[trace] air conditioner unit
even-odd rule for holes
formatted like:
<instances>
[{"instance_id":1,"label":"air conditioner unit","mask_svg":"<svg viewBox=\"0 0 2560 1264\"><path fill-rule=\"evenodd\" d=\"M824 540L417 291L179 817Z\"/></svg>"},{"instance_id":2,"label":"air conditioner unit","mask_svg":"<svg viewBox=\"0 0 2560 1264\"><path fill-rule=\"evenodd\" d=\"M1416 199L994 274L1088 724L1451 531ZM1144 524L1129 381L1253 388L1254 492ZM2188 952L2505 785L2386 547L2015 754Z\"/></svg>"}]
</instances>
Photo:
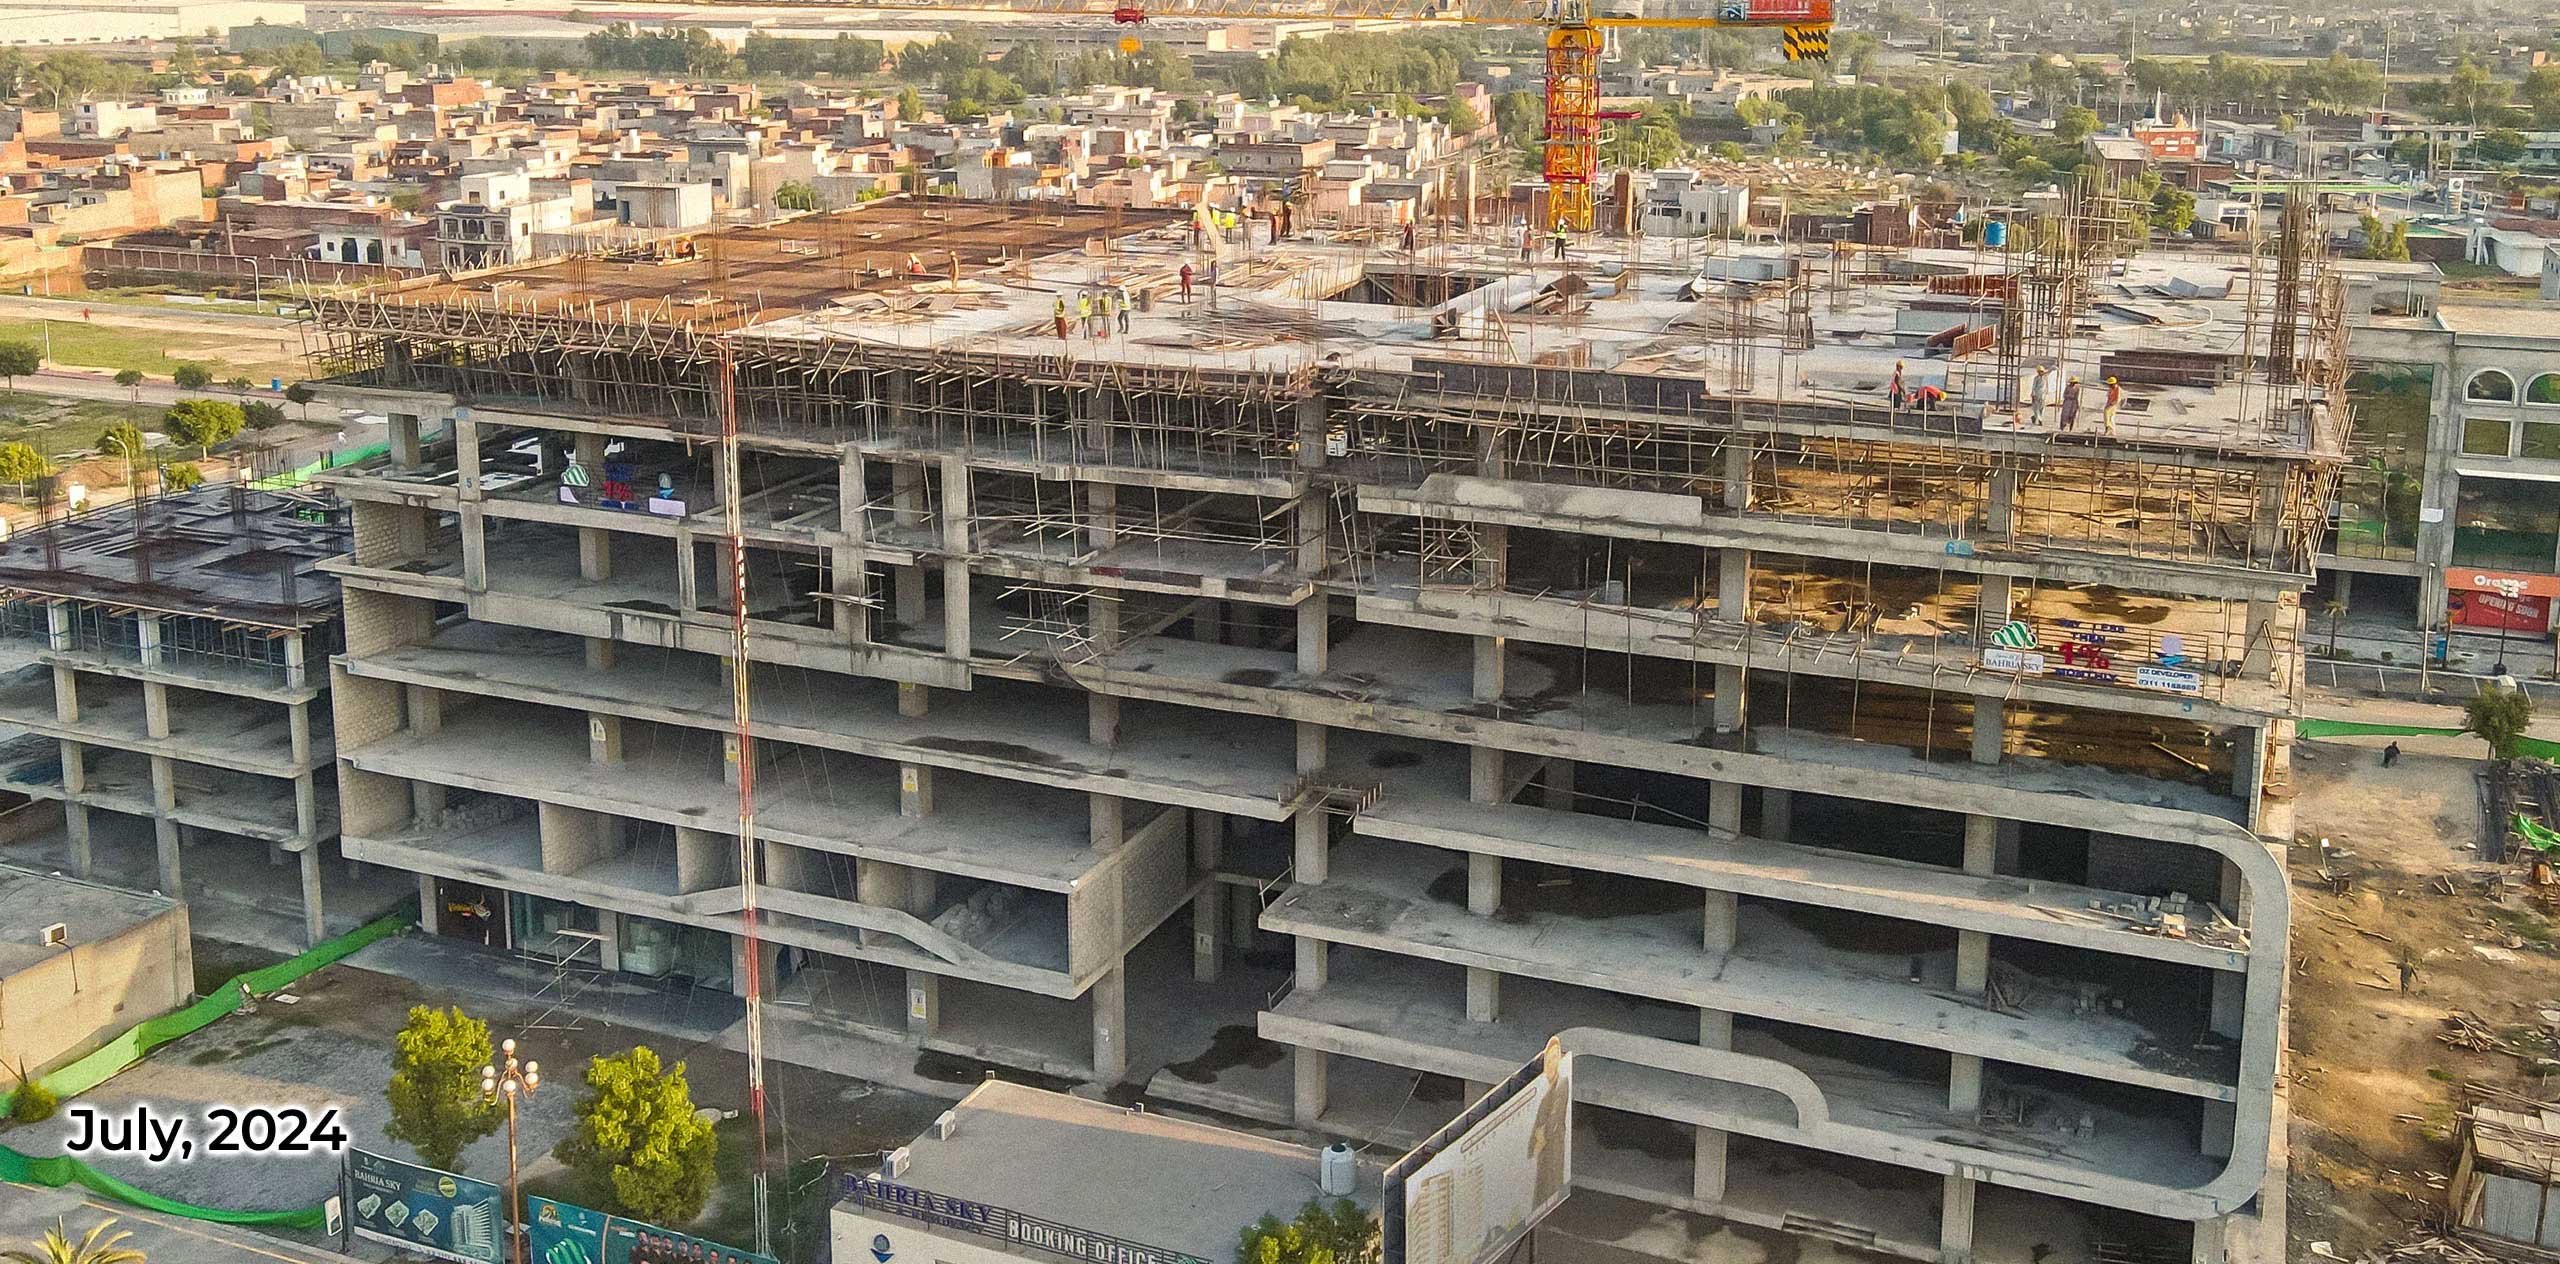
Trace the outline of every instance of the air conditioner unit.
<instances>
[{"instance_id":1,"label":"air conditioner unit","mask_svg":"<svg viewBox=\"0 0 2560 1264\"><path fill-rule=\"evenodd\" d=\"M48 948L61 948L67 945L67 924L58 922L44 927L41 932L41 945Z\"/></svg>"},{"instance_id":2,"label":"air conditioner unit","mask_svg":"<svg viewBox=\"0 0 2560 1264\"><path fill-rule=\"evenodd\" d=\"M909 1148L901 1146L889 1152L883 1164L883 1178L890 1181L896 1181L903 1178L911 1163L911 1152Z\"/></svg>"}]
</instances>

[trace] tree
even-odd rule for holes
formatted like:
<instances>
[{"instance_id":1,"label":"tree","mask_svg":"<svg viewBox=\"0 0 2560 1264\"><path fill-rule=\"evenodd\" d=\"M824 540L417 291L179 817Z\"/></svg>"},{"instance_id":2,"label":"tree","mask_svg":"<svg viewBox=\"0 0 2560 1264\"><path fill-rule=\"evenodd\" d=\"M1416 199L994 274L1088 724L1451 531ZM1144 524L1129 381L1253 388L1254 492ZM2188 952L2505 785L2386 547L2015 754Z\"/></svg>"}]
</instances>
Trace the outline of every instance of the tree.
<instances>
[{"instance_id":1,"label":"tree","mask_svg":"<svg viewBox=\"0 0 2560 1264\"><path fill-rule=\"evenodd\" d=\"M441 1009L416 1005L396 1038L386 1096L392 1114L385 1135L410 1145L425 1165L458 1172L463 1149L503 1125L503 1113L480 1092L480 1070L491 1063L492 1049L486 1025L455 1007Z\"/></svg>"},{"instance_id":2,"label":"tree","mask_svg":"<svg viewBox=\"0 0 2560 1264\"><path fill-rule=\"evenodd\" d=\"M2082 106L2071 106L2059 111L2055 117L2055 139L2065 145L2080 145L2097 132L2102 120L2095 110Z\"/></svg>"},{"instance_id":3,"label":"tree","mask_svg":"<svg viewBox=\"0 0 2560 1264\"><path fill-rule=\"evenodd\" d=\"M262 430L282 424L286 419L283 408L279 405L262 400L245 403L241 406L245 424L249 429Z\"/></svg>"},{"instance_id":4,"label":"tree","mask_svg":"<svg viewBox=\"0 0 2560 1264\"><path fill-rule=\"evenodd\" d=\"M255 384L250 378L239 374L224 380L223 385L228 389L239 392L248 392L256 389Z\"/></svg>"},{"instance_id":5,"label":"tree","mask_svg":"<svg viewBox=\"0 0 2560 1264\"><path fill-rule=\"evenodd\" d=\"M324 68L326 58L316 43L305 41L288 45L275 51L273 58L277 74L288 79L298 79L319 75Z\"/></svg>"},{"instance_id":6,"label":"tree","mask_svg":"<svg viewBox=\"0 0 2560 1264\"><path fill-rule=\"evenodd\" d=\"M110 1231L117 1221L109 1217L95 1226L74 1243L60 1219L37 1243L34 1250L11 1250L0 1253L0 1260L15 1264L146 1264L144 1253L120 1245L132 1236L128 1231Z\"/></svg>"},{"instance_id":7,"label":"tree","mask_svg":"<svg viewBox=\"0 0 2560 1264\"><path fill-rule=\"evenodd\" d=\"M117 385L125 387L132 391L138 400L138 387L146 377L139 369L127 368L116 373L113 380Z\"/></svg>"},{"instance_id":8,"label":"tree","mask_svg":"<svg viewBox=\"0 0 2560 1264\"><path fill-rule=\"evenodd\" d=\"M147 441L142 431L131 423L118 423L101 432L97 450L107 454L124 458L129 465L138 467L146 458L148 451Z\"/></svg>"},{"instance_id":9,"label":"tree","mask_svg":"<svg viewBox=\"0 0 2560 1264\"><path fill-rule=\"evenodd\" d=\"M2360 232L2364 241L2362 257L2373 260L2408 261L2409 255L2407 242L2408 226L2405 220L2385 225L2376 214L2368 212L2359 217Z\"/></svg>"},{"instance_id":10,"label":"tree","mask_svg":"<svg viewBox=\"0 0 2560 1264\"><path fill-rule=\"evenodd\" d=\"M792 181L783 184L777 188L774 197L776 208L787 211L815 211L821 208L819 196L813 186L804 182Z\"/></svg>"},{"instance_id":11,"label":"tree","mask_svg":"<svg viewBox=\"0 0 2560 1264\"><path fill-rule=\"evenodd\" d=\"M912 86L901 88L894 98L897 118L909 122L922 122L926 112L921 97Z\"/></svg>"},{"instance_id":12,"label":"tree","mask_svg":"<svg viewBox=\"0 0 2560 1264\"><path fill-rule=\"evenodd\" d=\"M695 1114L683 1061L663 1071L657 1053L638 1045L623 1056L593 1058L584 1076L590 1092L577 1104L575 1129L554 1149L554 1156L598 1189L609 1189L624 1214L665 1225L684 1225L701 1214L714 1184L717 1140L710 1123Z\"/></svg>"},{"instance_id":13,"label":"tree","mask_svg":"<svg viewBox=\"0 0 2560 1264\"><path fill-rule=\"evenodd\" d=\"M1236 1264L1367 1264L1380 1258L1380 1224L1347 1198L1328 1206L1314 1199L1305 1204L1294 1221L1285 1222L1268 1214L1240 1232Z\"/></svg>"},{"instance_id":14,"label":"tree","mask_svg":"<svg viewBox=\"0 0 2560 1264\"><path fill-rule=\"evenodd\" d=\"M1468 101L1461 99L1453 99L1447 108L1446 123L1453 137L1468 137L1483 128L1483 119Z\"/></svg>"},{"instance_id":15,"label":"tree","mask_svg":"<svg viewBox=\"0 0 2560 1264\"><path fill-rule=\"evenodd\" d=\"M51 466L33 446L21 441L0 442L0 481L19 485L22 496L28 486L51 471Z\"/></svg>"},{"instance_id":16,"label":"tree","mask_svg":"<svg viewBox=\"0 0 2560 1264\"><path fill-rule=\"evenodd\" d=\"M179 390L194 391L205 389L213 382L212 370L207 366L193 361L179 364L172 374L173 382Z\"/></svg>"},{"instance_id":17,"label":"tree","mask_svg":"<svg viewBox=\"0 0 2560 1264\"><path fill-rule=\"evenodd\" d=\"M1543 138L1545 127L1545 110L1543 98L1537 93L1523 90L1503 93L1495 98L1493 108L1494 119L1500 139L1507 144L1522 146L1530 145Z\"/></svg>"},{"instance_id":18,"label":"tree","mask_svg":"<svg viewBox=\"0 0 2560 1264\"><path fill-rule=\"evenodd\" d=\"M2503 165L2520 161L2527 152L2528 140L2521 131L2501 128L2487 131L2476 137L2469 148L2469 155L2476 160L2485 163Z\"/></svg>"},{"instance_id":19,"label":"tree","mask_svg":"<svg viewBox=\"0 0 2560 1264\"><path fill-rule=\"evenodd\" d=\"M163 431L176 441L198 447L201 453L209 453L210 447L226 441L240 433L247 421L239 405L227 401L204 399L184 399L170 406L163 416Z\"/></svg>"},{"instance_id":20,"label":"tree","mask_svg":"<svg viewBox=\"0 0 2560 1264\"><path fill-rule=\"evenodd\" d=\"M2173 235L2189 233L2193 225L2196 202L2192 192L2173 186L2164 185L2154 193L2152 201L2156 223L2165 231Z\"/></svg>"},{"instance_id":21,"label":"tree","mask_svg":"<svg viewBox=\"0 0 2560 1264\"><path fill-rule=\"evenodd\" d=\"M297 382L287 387L284 393L287 400L296 406L304 420L308 420L308 404L317 398L317 391L305 382Z\"/></svg>"},{"instance_id":22,"label":"tree","mask_svg":"<svg viewBox=\"0 0 2560 1264\"><path fill-rule=\"evenodd\" d=\"M0 379L6 379L10 389L14 390L14 378L36 374L41 366L41 353L35 344L19 340L0 341Z\"/></svg>"},{"instance_id":23,"label":"tree","mask_svg":"<svg viewBox=\"0 0 2560 1264\"><path fill-rule=\"evenodd\" d=\"M2518 757L2520 740L2528 730L2534 711L2533 700L2520 690L2493 685L2482 689L2466 702L2464 730L2487 741L2494 759L2512 759Z\"/></svg>"},{"instance_id":24,"label":"tree","mask_svg":"<svg viewBox=\"0 0 2560 1264\"><path fill-rule=\"evenodd\" d=\"M157 472L163 492L184 492L200 485L206 480L200 466L193 462L179 462L160 465Z\"/></svg>"}]
</instances>

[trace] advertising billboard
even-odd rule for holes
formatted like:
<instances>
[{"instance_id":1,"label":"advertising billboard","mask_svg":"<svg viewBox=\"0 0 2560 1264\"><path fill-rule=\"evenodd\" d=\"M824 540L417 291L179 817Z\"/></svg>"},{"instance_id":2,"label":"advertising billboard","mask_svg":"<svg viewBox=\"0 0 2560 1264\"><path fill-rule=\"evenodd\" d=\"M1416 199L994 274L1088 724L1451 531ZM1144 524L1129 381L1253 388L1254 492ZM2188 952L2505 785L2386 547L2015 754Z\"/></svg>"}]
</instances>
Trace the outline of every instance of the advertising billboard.
<instances>
[{"instance_id":1,"label":"advertising billboard","mask_svg":"<svg viewBox=\"0 0 2560 1264\"><path fill-rule=\"evenodd\" d=\"M497 1264L504 1253L504 1220L498 1187L490 1183L352 1148L346 1153L350 1224L355 1234L413 1252L470 1264Z\"/></svg>"},{"instance_id":2,"label":"advertising billboard","mask_svg":"<svg viewBox=\"0 0 2560 1264\"><path fill-rule=\"evenodd\" d=\"M1486 1264L1510 1249L1569 1195L1571 1185L1572 1057L1552 1038L1536 1057L1386 1171L1383 1204L1383 1241L1386 1264Z\"/></svg>"},{"instance_id":3,"label":"advertising billboard","mask_svg":"<svg viewBox=\"0 0 2560 1264\"><path fill-rule=\"evenodd\" d=\"M546 1198L528 1196L526 1203L528 1257L531 1264L776 1264L772 1257Z\"/></svg>"}]
</instances>

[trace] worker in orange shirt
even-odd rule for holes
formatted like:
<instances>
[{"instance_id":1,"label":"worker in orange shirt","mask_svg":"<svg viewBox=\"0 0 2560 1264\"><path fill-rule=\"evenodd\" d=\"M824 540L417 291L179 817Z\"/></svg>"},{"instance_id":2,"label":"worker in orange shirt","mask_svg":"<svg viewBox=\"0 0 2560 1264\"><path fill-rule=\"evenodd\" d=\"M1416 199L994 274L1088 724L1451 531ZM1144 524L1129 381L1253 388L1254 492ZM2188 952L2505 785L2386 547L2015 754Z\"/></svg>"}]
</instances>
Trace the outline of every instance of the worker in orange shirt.
<instances>
[{"instance_id":1,"label":"worker in orange shirt","mask_svg":"<svg viewBox=\"0 0 2560 1264\"><path fill-rule=\"evenodd\" d=\"M2106 394L2102 412L2102 426L2105 433L2111 435L2115 434L2117 415L2125 397L2125 392L2117 377L2109 376L2106 380Z\"/></svg>"}]
</instances>

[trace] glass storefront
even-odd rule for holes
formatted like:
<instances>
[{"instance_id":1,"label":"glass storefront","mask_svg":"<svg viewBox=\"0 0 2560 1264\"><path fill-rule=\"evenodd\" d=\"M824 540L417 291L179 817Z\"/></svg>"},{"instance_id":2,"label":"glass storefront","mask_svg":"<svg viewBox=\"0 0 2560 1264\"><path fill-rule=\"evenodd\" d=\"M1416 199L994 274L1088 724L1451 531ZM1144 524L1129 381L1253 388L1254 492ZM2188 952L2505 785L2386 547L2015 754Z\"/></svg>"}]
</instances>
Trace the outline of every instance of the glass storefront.
<instances>
[{"instance_id":1,"label":"glass storefront","mask_svg":"<svg viewBox=\"0 0 2560 1264\"><path fill-rule=\"evenodd\" d=\"M2460 482L2455 515L2453 564L2548 575L2560 567L2560 482L2483 477L2465 473Z\"/></svg>"},{"instance_id":2,"label":"glass storefront","mask_svg":"<svg viewBox=\"0 0 2560 1264\"><path fill-rule=\"evenodd\" d=\"M2434 371L2426 366L2387 365L2363 369L2350 376L2348 387L2354 406L2351 458L2340 474L2336 510L2326 548L2333 556L2401 560L2416 557L2418 522Z\"/></svg>"}]
</instances>

